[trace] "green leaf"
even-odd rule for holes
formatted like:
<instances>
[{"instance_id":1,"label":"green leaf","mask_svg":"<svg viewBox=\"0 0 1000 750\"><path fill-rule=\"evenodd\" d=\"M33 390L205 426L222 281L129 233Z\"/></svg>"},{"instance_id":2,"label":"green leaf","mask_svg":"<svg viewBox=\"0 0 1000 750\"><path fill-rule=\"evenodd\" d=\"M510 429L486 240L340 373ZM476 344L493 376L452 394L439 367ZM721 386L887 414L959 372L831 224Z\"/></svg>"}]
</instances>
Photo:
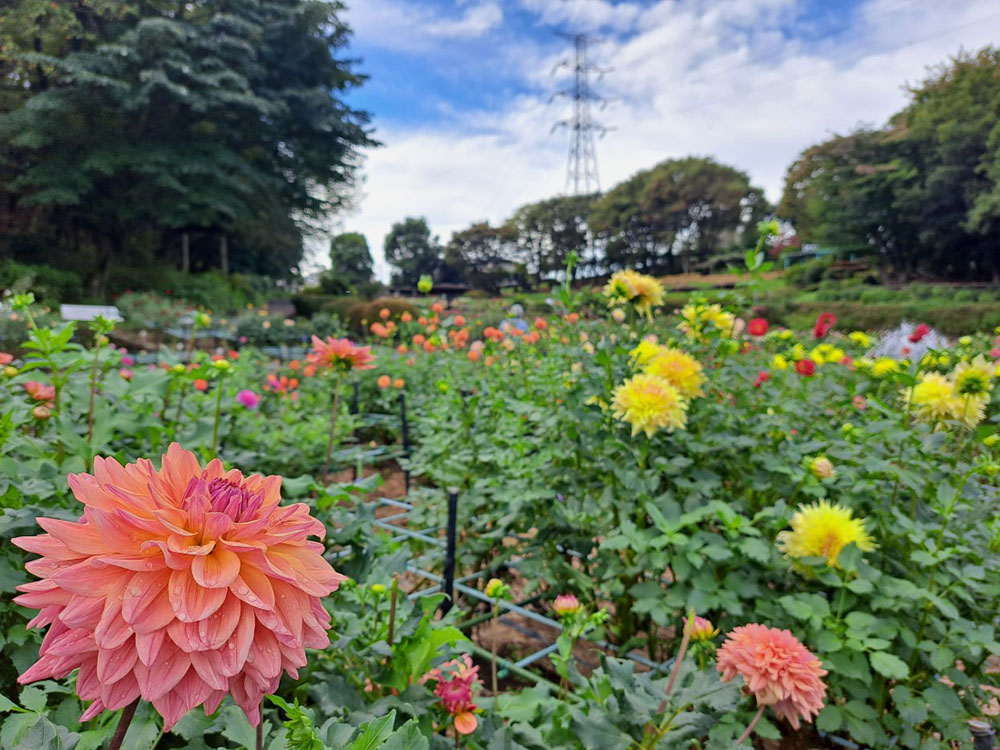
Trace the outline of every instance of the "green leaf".
<instances>
[{"instance_id":1,"label":"green leaf","mask_svg":"<svg viewBox=\"0 0 1000 750\"><path fill-rule=\"evenodd\" d=\"M834 732L840 729L844 721L844 717L839 707L833 704L827 704L820 712L816 719L816 728L825 732Z\"/></svg>"},{"instance_id":2,"label":"green leaf","mask_svg":"<svg viewBox=\"0 0 1000 750\"><path fill-rule=\"evenodd\" d=\"M374 750L382 745L392 732L395 719L395 709L386 716L370 721L362 725L365 729L361 735L350 745L349 750Z\"/></svg>"},{"instance_id":3,"label":"green leaf","mask_svg":"<svg viewBox=\"0 0 1000 750\"><path fill-rule=\"evenodd\" d=\"M909 675L909 668L906 663L896 656L887 652L877 651L869 654L869 660L873 669L889 679L902 680L906 679Z\"/></svg>"}]
</instances>

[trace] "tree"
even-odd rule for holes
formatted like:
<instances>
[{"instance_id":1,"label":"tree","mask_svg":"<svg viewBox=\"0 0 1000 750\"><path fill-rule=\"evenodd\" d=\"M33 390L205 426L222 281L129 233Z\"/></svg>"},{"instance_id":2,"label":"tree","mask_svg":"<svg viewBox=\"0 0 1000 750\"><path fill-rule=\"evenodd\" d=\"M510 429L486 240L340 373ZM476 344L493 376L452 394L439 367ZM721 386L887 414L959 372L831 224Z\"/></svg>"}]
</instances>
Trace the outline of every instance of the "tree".
<instances>
[{"instance_id":1,"label":"tree","mask_svg":"<svg viewBox=\"0 0 1000 750\"><path fill-rule=\"evenodd\" d=\"M538 283L547 275L557 274L564 269L569 252L577 252L583 259L581 265L585 267L593 261L586 252L591 243L587 217L597 195L576 195L555 197L520 207L508 221L509 231L516 236L520 259Z\"/></svg>"},{"instance_id":2,"label":"tree","mask_svg":"<svg viewBox=\"0 0 1000 750\"><path fill-rule=\"evenodd\" d=\"M323 274L322 284L327 292L343 293L349 292L371 281L373 274L373 261L365 235L355 232L350 232L333 236L330 245L330 254L331 267L329 271Z\"/></svg>"},{"instance_id":3,"label":"tree","mask_svg":"<svg viewBox=\"0 0 1000 750\"><path fill-rule=\"evenodd\" d=\"M302 256L301 236L349 198L361 148L373 145L367 129L368 115L347 108L337 97L363 82L348 63L333 57L346 43L348 30L338 17L343 8L339 2L266 0L207 0L197 3L120 3L94 0L81 2L80 29L66 21L71 38L65 48L15 49L15 76L32 74L36 59L40 68L19 106L0 118L0 150L8 156L15 211L51 211L93 255L92 287L101 290L112 262L123 262L144 243L162 260L170 256L168 242L189 231L217 235L219 248L229 246L231 256L254 243L240 236L251 226L256 244L268 226L276 226L275 245L286 246L288 221L271 222L276 215L291 221L299 237L297 254L283 270L286 275ZM39 13L36 0L18 0L14 5L26 12Z\"/></svg>"},{"instance_id":4,"label":"tree","mask_svg":"<svg viewBox=\"0 0 1000 750\"><path fill-rule=\"evenodd\" d=\"M418 218L408 217L402 221L394 223L384 242L384 254L387 262L395 267L394 282L415 286L421 275L427 274L432 276L440 270L441 250L437 237L432 237L426 218Z\"/></svg>"},{"instance_id":5,"label":"tree","mask_svg":"<svg viewBox=\"0 0 1000 750\"><path fill-rule=\"evenodd\" d=\"M922 83L910 89L911 102L880 129L865 128L844 136L837 136L804 151L789 170L779 214L790 219L805 240L876 253L883 276L905 281L916 273L957 278L989 278L1000 285L1000 79L1000 50L989 47L973 55L963 54L934 69Z\"/></svg>"},{"instance_id":6,"label":"tree","mask_svg":"<svg viewBox=\"0 0 1000 750\"><path fill-rule=\"evenodd\" d=\"M457 272L462 281L472 287L498 293L505 282L524 282L523 277L515 260L517 236L510 224L494 228L487 222L478 222L465 229L454 232L444 251L444 262Z\"/></svg>"},{"instance_id":7,"label":"tree","mask_svg":"<svg viewBox=\"0 0 1000 750\"><path fill-rule=\"evenodd\" d=\"M649 170L640 172L616 187L594 204L590 217L591 227L606 245L607 262L612 267L634 266L653 271L674 271L674 255L681 255L683 272L690 272L694 261L704 260L727 245L735 244L747 227L755 225L768 208L762 189L752 185L746 173L703 156L666 160Z\"/></svg>"}]
</instances>

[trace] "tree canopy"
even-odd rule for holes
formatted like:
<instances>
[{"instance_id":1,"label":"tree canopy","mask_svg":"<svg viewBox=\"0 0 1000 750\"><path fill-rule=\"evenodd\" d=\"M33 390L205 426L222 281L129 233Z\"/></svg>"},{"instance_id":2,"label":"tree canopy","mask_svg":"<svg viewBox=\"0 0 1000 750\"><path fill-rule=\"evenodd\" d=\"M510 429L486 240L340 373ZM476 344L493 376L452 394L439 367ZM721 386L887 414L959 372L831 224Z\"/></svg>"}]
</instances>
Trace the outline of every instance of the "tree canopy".
<instances>
[{"instance_id":1,"label":"tree canopy","mask_svg":"<svg viewBox=\"0 0 1000 750\"><path fill-rule=\"evenodd\" d=\"M871 254L877 258L884 273L905 280L917 273L941 277L1000 280L1000 50L990 47L973 54L963 54L932 70L924 81L910 88L910 102L882 128L864 128L810 147L789 168L779 214L793 221L802 239Z\"/></svg>"},{"instance_id":2,"label":"tree canopy","mask_svg":"<svg viewBox=\"0 0 1000 750\"><path fill-rule=\"evenodd\" d=\"M192 235L219 248L218 264L286 276L302 257L302 236L349 199L361 149L372 145L367 114L350 109L338 97L363 82L350 63L334 56L346 46L349 31L340 19L343 4L318 0L201 0L197 1L81 0L70 13L65 4L17 0L0 21L0 42L13 53L1 63L0 167L2 171L0 211L8 251L15 255L19 246L50 243L62 253L87 254L93 291L101 291L113 264L126 262L137 254L177 262L181 235Z\"/></svg>"},{"instance_id":3,"label":"tree canopy","mask_svg":"<svg viewBox=\"0 0 1000 750\"><path fill-rule=\"evenodd\" d=\"M394 278L394 282L410 285L416 285L421 275L434 275L439 269L441 261L441 248L437 237L432 236L426 218L408 217L402 221L394 223L384 242L384 253L386 261L397 269Z\"/></svg>"}]
</instances>

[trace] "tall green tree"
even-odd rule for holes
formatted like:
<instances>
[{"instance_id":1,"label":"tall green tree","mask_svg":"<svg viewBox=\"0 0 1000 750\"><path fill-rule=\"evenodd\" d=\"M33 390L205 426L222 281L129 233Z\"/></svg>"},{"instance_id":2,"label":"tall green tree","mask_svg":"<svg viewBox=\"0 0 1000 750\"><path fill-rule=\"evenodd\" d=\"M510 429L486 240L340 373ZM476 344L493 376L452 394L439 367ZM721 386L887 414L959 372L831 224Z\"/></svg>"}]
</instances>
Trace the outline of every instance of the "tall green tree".
<instances>
[{"instance_id":1,"label":"tall green tree","mask_svg":"<svg viewBox=\"0 0 1000 750\"><path fill-rule=\"evenodd\" d=\"M335 55L346 45L348 30L340 19L343 4L318 0L219 0L119 3L85 0L78 4L87 11L77 37L65 46L21 42L13 64L37 80L19 106L0 116L0 150L6 157L16 209L56 212L93 254L92 288L101 290L113 261L122 261L143 240L161 260L171 256L167 242L188 231L215 234L231 256L256 243L269 225L280 227L274 245L286 246L288 221L270 222L276 215L289 219L300 237L297 254L284 269L286 274L301 258L301 235L347 202L362 148L371 146L366 114L349 109L338 97L364 80ZM36 13L34 0L15 0L15 6L27 14ZM9 79L5 86L5 101L11 99Z\"/></svg>"},{"instance_id":2,"label":"tall green tree","mask_svg":"<svg viewBox=\"0 0 1000 750\"><path fill-rule=\"evenodd\" d=\"M495 227L486 222L478 222L463 230L454 232L444 250L444 263L455 271L463 282L474 288L497 293L505 284L514 283L521 285L526 281L523 269L516 261L517 248L516 244L517 236L513 228L508 224Z\"/></svg>"},{"instance_id":3,"label":"tall green tree","mask_svg":"<svg viewBox=\"0 0 1000 750\"><path fill-rule=\"evenodd\" d=\"M331 239L329 256L331 264L330 270L323 275L323 286L326 291L338 293L345 293L356 289L372 280L373 272L373 261L365 235L355 232L338 234Z\"/></svg>"},{"instance_id":4,"label":"tall green tree","mask_svg":"<svg viewBox=\"0 0 1000 750\"><path fill-rule=\"evenodd\" d=\"M433 275L441 269L441 248L437 237L432 235L426 218L407 217L403 221L394 223L384 241L384 253L386 261L397 269L392 278L395 283L415 285L422 274Z\"/></svg>"},{"instance_id":5,"label":"tall green tree","mask_svg":"<svg viewBox=\"0 0 1000 750\"><path fill-rule=\"evenodd\" d=\"M580 195L576 196L559 196L520 207L508 221L509 232L517 237L518 258L539 283L544 276L562 271L571 252L576 252L581 259L581 264L576 267L576 273L594 262L589 251L592 246L587 218L597 195Z\"/></svg>"},{"instance_id":6,"label":"tall green tree","mask_svg":"<svg viewBox=\"0 0 1000 750\"><path fill-rule=\"evenodd\" d=\"M594 205L590 218L591 227L605 245L607 262L612 267L634 266L654 271L674 271L676 255L681 257L681 270L690 272L694 263L738 242L742 232L762 217L768 208L762 189L753 185L746 173L703 156L668 160L641 172L614 188Z\"/></svg>"}]
</instances>

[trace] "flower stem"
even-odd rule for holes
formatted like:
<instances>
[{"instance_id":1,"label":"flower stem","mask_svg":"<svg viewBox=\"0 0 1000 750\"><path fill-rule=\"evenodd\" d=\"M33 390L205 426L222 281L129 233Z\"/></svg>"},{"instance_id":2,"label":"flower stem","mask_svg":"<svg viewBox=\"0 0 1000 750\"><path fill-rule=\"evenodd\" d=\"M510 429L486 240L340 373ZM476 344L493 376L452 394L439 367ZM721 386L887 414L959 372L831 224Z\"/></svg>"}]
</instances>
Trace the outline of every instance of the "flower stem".
<instances>
[{"instance_id":1,"label":"flower stem","mask_svg":"<svg viewBox=\"0 0 1000 750\"><path fill-rule=\"evenodd\" d=\"M734 743L734 747L740 746L752 733L763 714L765 708L762 704L758 709L750 723L746 729Z\"/></svg>"},{"instance_id":2,"label":"flower stem","mask_svg":"<svg viewBox=\"0 0 1000 750\"><path fill-rule=\"evenodd\" d=\"M338 414L340 393L341 389L343 374L342 372L338 372L335 384L333 405L332 407L330 428L324 468L321 476L324 484L327 484L335 434L335 430Z\"/></svg>"},{"instance_id":3,"label":"flower stem","mask_svg":"<svg viewBox=\"0 0 1000 750\"><path fill-rule=\"evenodd\" d=\"M498 621L499 608L498 604L494 603L493 610L491 642L491 663L492 691L494 695L498 695L497 660L497 653Z\"/></svg>"},{"instance_id":4,"label":"flower stem","mask_svg":"<svg viewBox=\"0 0 1000 750\"><path fill-rule=\"evenodd\" d=\"M394 632L398 594L398 577L394 574L390 594L390 610L388 628L387 644L391 649L394 639Z\"/></svg>"},{"instance_id":5,"label":"flower stem","mask_svg":"<svg viewBox=\"0 0 1000 750\"><path fill-rule=\"evenodd\" d=\"M120 718L110 744L109 750L120 750L126 734L136 711L140 698L136 698L133 702L124 707Z\"/></svg>"},{"instance_id":6,"label":"flower stem","mask_svg":"<svg viewBox=\"0 0 1000 750\"><path fill-rule=\"evenodd\" d=\"M263 715L261 718L256 728L256 750L263 750Z\"/></svg>"},{"instance_id":7,"label":"flower stem","mask_svg":"<svg viewBox=\"0 0 1000 750\"><path fill-rule=\"evenodd\" d=\"M218 389L213 428L212 445L210 455L215 456L218 443L218 433L221 411L222 398L224 387L224 375L220 372L218 383Z\"/></svg>"}]
</instances>

